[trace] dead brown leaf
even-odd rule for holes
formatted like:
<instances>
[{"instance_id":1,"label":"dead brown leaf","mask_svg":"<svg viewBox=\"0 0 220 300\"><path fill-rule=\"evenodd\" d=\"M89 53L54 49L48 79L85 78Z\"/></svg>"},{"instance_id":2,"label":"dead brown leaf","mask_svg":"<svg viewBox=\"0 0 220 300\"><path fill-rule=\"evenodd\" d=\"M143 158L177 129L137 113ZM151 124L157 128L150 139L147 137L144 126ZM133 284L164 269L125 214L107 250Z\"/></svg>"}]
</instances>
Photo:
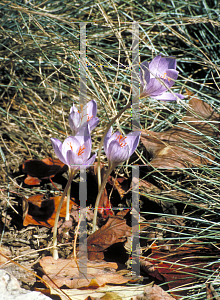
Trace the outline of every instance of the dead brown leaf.
<instances>
[{"instance_id":1,"label":"dead brown leaf","mask_svg":"<svg viewBox=\"0 0 220 300\"><path fill-rule=\"evenodd\" d=\"M23 224L24 226L33 225L39 225L47 227L53 227L54 225L55 218L57 209L61 198L61 196L49 197L39 194L40 195L36 195L29 197L27 200L24 196L23 199ZM65 217L66 211L66 196L65 198L61 209L60 216L61 217ZM70 209L74 206L75 210L78 208L77 204L75 203L73 198L71 198Z\"/></svg>"},{"instance_id":2,"label":"dead brown leaf","mask_svg":"<svg viewBox=\"0 0 220 300\"><path fill-rule=\"evenodd\" d=\"M2 246L0 246L0 265L1 265L8 262L8 260L5 256L9 257L13 255L12 254L9 248ZM2 254L4 255L1 255Z\"/></svg>"},{"instance_id":3,"label":"dead brown leaf","mask_svg":"<svg viewBox=\"0 0 220 300\"><path fill-rule=\"evenodd\" d=\"M88 237L87 241L88 251L88 256L89 260L100 260L104 258L104 253L103 253L107 248L116 243L126 241L126 237L131 236L131 227L126 224L126 220L124 219L122 215L117 214L116 216L110 216L105 225ZM128 213L124 210L124 214Z\"/></svg>"},{"instance_id":4,"label":"dead brown leaf","mask_svg":"<svg viewBox=\"0 0 220 300\"><path fill-rule=\"evenodd\" d=\"M128 190L129 188L129 180L125 177L118 177L118 175L115 179L113 176L109 176L108 183L112 185L115 190L116 188L118 192L121 199L122 199L125 194Z\"/></svg>"},{"instance_id":5,"label":"dead brown leaf","mask_svg":"<svg viewBox=\"0 0 220 300\"><path fill-rule=\"evenodd\" d=\"M144 293L141 295L136 296L131 299L133 300L172 300L176 299L171 296L165 291L160 287L156 285L152 285L154 286L146 286Z\"/></svg>"},{"instance_id":6,"label":"dead brown leaf","mask_svg":"<svg viewBox=\"0 0 220 300\"><path fill-rule=\"evenodd\" d=\"M106 292L108 293L104 293L106 294L99 299L103 300L123 300L119 295L113 292Z\"/></svg>"},{"instance_id":7,"label":"dead brown leaf","mask_svg":"<svg viewBox=\"0 0 220 300\"><path fill-rule=\"evenodd\" d=\"M101 297L95 297L89 296L84 300L123 300L120 296L113 292L106 292L105 295L104 295Z\"/></svg>"},{"instance_id":8,"label":"dead brown leaf","mask_svg":"<svg viewBox=\"0 0 220 300\"><path fill-rule=\"evenodd\" d=\"M182 202L187 201L188 205L194 205L197 207L204 209L209 208L209 204L201 202L202 203L194 202L191 198L191 197L190 193L186 193L180 190L174 190L176 189L168 190L164 190L160 189L154 185L153 184L141 179L139 179L139 191L141 196L142 194L145 198L146 197L157 204L161 207L163 212L166 213L168 209L170 212L172 208L174 214L176 214L175 201L172 200L178 200ZM171 201L164 201L160 199L166 198L170 200ZM133 189L131 188L126 192L128 192ZM156 195L158 195L161 197L156 197ZM135 177L134 180L138 180Z\"/></svg>"},{"instance_id":9,"label":"dead brown leaf","mask_svg":"<svg viewBox=\"0 0 220 300\"><path fill-rule=\"evenodd\" d=\"M140 264L142 269L150 275L162 281L167 282L170 289L176 288L182 286L180 285L186 286L184 285L190 286L198 282L198 278L203 278L203 281L205 281L208 275L215 271L219 268L220 263L215 263L217 257L219 253L219 250L210 245L209 246L201 241L196 240L192 240L184 244L184 241L182 240L183 246L179 245L171 244L174 242L170 242L171 246L170 251L161 251L161 245L154 244L152 247L152 252L145 260L141 260ZM187 291L184 290L181 292L172 293L177 296L186 295Z\"/></svg>"},{"instance_id":10,"label":"dead brown leaf","mask_svg":"<svg viewBox=\"0 0 220 300\"><path fill-rule=\"evenodd\" d=\"M91 287L95 288L103 286L108 283L115 284L124 284L132 279L128 277L124 277L121 275L116 273L116 270L118 267L116 263L106 262L95 262L87 261L87 264L83 270L83 268L79 270L77 262L73 259L61 259L55 260L51 257L44 257L40 260L40 264L44 271L46 275L43 276L43 279L53 288L65 286L72 289L76 288Z\"/></svg>"},{"instance_id":11,"label":"dead brown leaf","mask_svg":"<svg viewBox=\"0 0 220 300\"><path fill-rule=\"evenodd\" d=\"M22 167L22 171L27 174L27 176L24 181L26 185L39 185L42 179L48 179L53 177L57 174L66 172L68 169L67 165L63 164L59 159L45 158L46 159L38 160L28 160L23 163Z\"/></svg>"},{"instance_id":12,"label":"dead brown leaf","mask_svg":"<svg viewBox=\"0 0 220 300\"><path fill-rule=\"evenodd\" d=\"M214 112L210 105L195 97L193 97L189 102L189 108L186 114L179 123L175 127L163 132L153 132L149 130L142 130L141 137L142 142L152 157L150 165L156 168L172 170L178 168L182 169L193 165L210 164L209 159L213 159L212 155L206 153L209 149L210 145L206 136L217 136L219 133L219 123L220 119L218 114ZM192 93L188 92L189 96L192 96Z\"/></svg>"}]
</instances>

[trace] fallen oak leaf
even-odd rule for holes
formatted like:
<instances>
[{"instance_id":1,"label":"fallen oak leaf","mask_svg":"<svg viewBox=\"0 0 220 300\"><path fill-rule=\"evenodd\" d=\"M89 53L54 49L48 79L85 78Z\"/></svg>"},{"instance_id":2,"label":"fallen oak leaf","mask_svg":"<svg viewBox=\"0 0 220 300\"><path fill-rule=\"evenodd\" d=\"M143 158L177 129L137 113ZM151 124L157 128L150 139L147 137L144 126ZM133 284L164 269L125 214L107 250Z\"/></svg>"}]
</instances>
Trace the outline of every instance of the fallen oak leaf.
<instances>
[{"instance_id":1,"label":"fallen oak leaf","mask_svg":"<svg viewBox=\"0 0 220 300\"><path fill-rule=\"evenodd\" d=\"M178 200L177 203L187 201L187 204L190 205L195 206L199 208L206 209L210 208L210 203L196 202L192 198L190 192L185 192L182 190L174 190L176 189L168 190L164 190L160 189L151 183L146 181L147 180L139 179L139 191L140 195L148 198L150 201L154 202L158 205L161 206L163 212L165 213L173 207L173 214L176 214L175 202L172 200ZM132 186L130 188L126 193L130 192L132 190ZM146 202L144 199L144 204L145 206ZM134 180L138 180L134 177L133 181ZM168 200L164 201L165 197Z\"/></svg>"},{"instance_id":2,"label":"fallen oak leaf","mask_svg":"<svg viewBox=\"0 0 220 300\"><path fill-rule=\"evenodd\" d=\"M107 292L114 292L118 294L123 300L129 300L134 299L131 297L144 292L144 285L115 285L107 284L103 287L101 287L94 289L85 289L87 288L81 289L65 289L66 294L73 300L95 300L99 299L104 296ZM62 295L61 293L64 289L55 289L51 288L51 294L54 295L59 295L59 296L62 300L66 300Z\"/></svg>"},{"instance_id":3,"label":"fallen oak leaf","mask_svg":"<svg viewBox=\"0 0 220 300\"><path fill-rule=\"evenodd\" d=\"M208 135L213 136L218 134L219 130L218 126L220 119L220 115L213 111L210 105L196 97L192 97L188 103L189 107L187 111L186 110L186 115L182 117L182 120L178 124L177 128L172 128L166 131L162 132L152 132L155 138L159 139L170 144L181 145L183 140L189 141L193 144L197 144L197 142L199 146L201 141L207 141L205 136ZM187 91L189 96L193 96L193 92ZM152 131L146 130L147 133L151 133Z\"/></svg>"},{"instance_id":4,"label":"fallen oak leaf","mask_svg":"<svg viewBox=\"0 0 220 300\"><path fill-rule=\"evenodd\" d=\"M34 195L30 197L27 200L24 196L23 198L22 207L23 205L23 226L34 225L39 225L44 226L49 228L54 226L54 224L56 213L61 197L62 196L48 197L42 194L37 194L39 195ZM65 198L61 209L60 216L61 217L65 217L66 213L66 196ZM71 198L70 212L72 208L73 205L76 211L78 207L79 206L75 203L73 198Z\"/></svg>"},{"instance_id":5,"label":"fallen oak leaf","mask_svg":"<svg viewBox=\"0 0 220 300\"><path fill-rule=\"evenodd\" d=\"M159 286L154 284L153 286L151 285L146 286L146 287L143 294L139 295L136 296L131 299L133 300L172 300L176 299L174 298L165 291L160 287Z\"/></svg>"},{"instance_id":6,"label":"fallen oak leaf","mask_svg":"<svg viewBox=\"0 0 220 300\"><path fill-rule=\"evenodd\" d=\"M44 179L50 179L59 173L63 173L67 171L68 170L68 166L62 163L59 159L45 158L46 159L38 160L29 160L25 161L22 165L22 171L27 174L27 176L24 181L25 184L30 185L40 185L41 180Z\"/></svg>"},{"instance_id":7,"label":"fallen oak leaf","mask_svg":"<svg viewBox=\"0 0 220 300\"><path fill-rule=\"evenodd\" d=\"M123 300L119 295L113 292L106 292L105 295L100 298L102 300Z\"/></svg>"},{"instance_id":8,"label":"fallen oak leaf","mask_svg":"<svg viewBox=\"0 0 220 300\"><path fill-rule=\"evenodd\" d=\"M146 181L142 179L137 178L134 176L132 180L134 184L138 185L139 189L140 199L140 207L142 211L155 212L171 213L175 215L177 213L176 209L175 202L171 200L164 201L157 195L162 195L163 191L161 190L153 184ZM129 190L127 191L132 191L132 183L131 186ZM172 193L170 191L170 197Z\"/></svg>"},{"instance_id":9,"label":"fallen oak leaf","mask_svg":"<svg viewBox=\"0 0 220 300\"><path fill-rule=\"evenodd\" d=\"M129 180L127 178L123 177L118 177L118 175L115 179L113 176L109 176L108 183L112 185L113 187L113 188L117 189L118 193L119 193L121 200L128 191L129 187L129 182L128 184Z\"/></svg>"},{"instance_id":10,"label":"fallen oak leaf","mask_svg":"<svg viewBox=\"0 0 220 300\"><path fill-rule=\"evenodd\" d=\"M142 259L139 260L141 270L145 272L151 276L162 282L166 281L165 280L165 278L158 272L160 271L156 269L156 265L146 260Z\"/></svg>"},{"instance_id":11,"label":"fallen oak leaf","mask_svg":"<svg viewBox=\"0 0 220 300\"><path fill-rule=\"evenodd\" d=\"M27 176L24 180L24 182L26 185L35 186L40 185L40 184L42 180L38 179L40 178L34 177L33 177L27 174Z\"/></svg>"},{"instance_id":12,"label":"fallen oak leaf","mask_svg":"<svg viewBox=\"0 0 220 300\"><path fill-rule=\"evenodd\" d=\"M115 284L123 284L133 279L130 277L123 277L122 275L115 273L118 266L116 263L108 262L96 262L86 261L86 265L85 267L86 273L83 272L83 268L82 270L78 268L78 263L73 259L60 259L56 260L51 257L43 257L39 262L44 271L45 275L42 278L53 288L65 286L72 289L76 288L80 288L91 287L95 288L103 286L108 283Z\"/></svg>"},{"instance_id":13,"label":"fallen oak leaf","mask_svg":"<svg viewBox=\"0 0 220 300\"><path fill-rule=\"evenodd\" d=\"M182 146L177 146L173 145L170 141L160 139L159 134L154 132L146 133L146 130L142 133L141 140L145 147L152 157L152 159L149 164L151 166L155 168L162 169L172 170L177 169L187 168L193 165L209 164L211 159L214 157L210 155L204 151L200 151L193 146L189 149L185 149L186 145L183 141ZM209 146L204 150L209 150ZM204 148L204 144L200 145ZM179 132L180 136L182 134Z\"/></svg>"},{"instance_id":14,"label":"fallen oak leaf","mask_svg":"<svg viewBox=\"0 0 220 300\"><path fill-rule=\"evenodd\" d=\"M151 154L152 158L150 165L156 168L172 170L178 168L185 168L193 165L210 164L210 159L215 159L212 155L208 153L210 145L209 141L206 136L217 136L219 133L219 128L214 124L219 122L220 118L219 114L215 113L209 104L195 97L193 97L189 102L189 108L186 114L176 126L164 132L153 132L149 130L142 130L141 136L141 140L148 152ZM191 97L192 93L188 92Z\"/></svg>"},{"instance_id":15,"label":"fallen oak leaf","mask_svg":"<svg viewBox=\"0 0 220 300\"><path fill-rule=\"evenodd\" d=\"M166 146L168 147L164 147L159 151L155 153L155 156L150 163L151 166L158 169L166 169L170 170L177 169L189 168L191 166L197 166L210 164L210 159L214 159L212 158L214 157L204 152L198 151L194 149L184 149L180 147L176 146Z\"/></svg>"},{"instance_id":16,"label":"fallen oak leaf","mask_svg":"<svg viewBox=\"0 0 220 300\"><path fill-rule=\"evenodd\" d=\"M101 196L98 210L98 213L102 215L101 216L105 219L110 215L114 215L113 211L112 210L112 206L108 196L107 189L105 188Z\"/></svg>"},{"instance_id":17,"label":"fallen oak leaf","mask_svg":"<svg viewBox=\"0 0 220 300\"><path fill-rule=\"evenodd\" d=\"M103 253L107 248L116 243L123 242L125 242L127 237L131 236L131 229L132 229L134 234L134 230L138 230L138 224L135 228L135 226L131 227L126 224L126 220L122 217L124 217L123 213L127 215L127 211L124 211L120 213L122 214L113 215L115 216L110 216L105 225L104 225L98 230L89 236L87 240L87 246L88 256L89 260L100 260L104 258L104 253Z\"/></svg>"},{"instance_id":18,"label":"fallen oak leaf","mask_svg":"<svg viewBox=\"0 0 220 300\"><path fill-rule=\"evenodd\" d=\"M186 89L188 96L193 97L193 98L190 99L189 104L191 108L192 109L188 110L185 117L183 117L183 121L187 122L191 122L193 124L193 128L198 129L202 134L212 136L220 134L219 133L219 126L220 118L219 114L215 112L209 104L196 97L195 98L193 93L187 90ZM205 142L207 140L204 136L200 136L199 138L200 142L203 138ZM186 124L185 125L187 129L190 126ZM197 142L194 139L193 142Z\"/></svg>"},{"instance_id":19,"label":"fallen oak leaf","mask_svg":"<svg viewBox=\"0 0 220 300\"><path fill-rule=\"evenodd\" d=\"M124 300L175 300L171 296L160 287L154 284L150 284L144 285L139 284L137 285L122 285L118 286L114 285L105 285L104 287L100 287L94 290L84 289L65 289L65 293L73 300L100 300L106 293L111 292L115 293ZM56 289L51 289L51 295L58 295L63 300L67 300L61 293L64 289L60 290ZM155 287L159 288L158 292L156 293L157 297L161 296L161 298L153 298L155 295ZM146 296L153 297L148 299ZM146 297L144 298L138 298L136 297Z\"/></svg>"},{"instance_id":20,"label":"fallen oak leaf","mask_svg":"<svg viewBox=\"0 0 220 300\"><path fill-rule=\"evenodd\" d=\"M216 260L219 253L219 250L202 242L198 240L191 240L190 243L186 241L186 244L182 239L182 246L177 244L175 246L171 240L171 250L166 252L160 250L163 245L158 245L154 243L152 246L152 252L147 258L143 259L147 261L145 267L144 265L144 261L141 262L141 266L145 272L154 277L159 279L160 275L168 285L170 289L174 289L183 286L192 286L199 280L205 282L208 276L212 276L210 275L219 268L220 264ZM182 295L186 295L187 291L186 289L182 289L182 291L174 292L171 293L177 297Z\"/></svg>"}]
</instances>

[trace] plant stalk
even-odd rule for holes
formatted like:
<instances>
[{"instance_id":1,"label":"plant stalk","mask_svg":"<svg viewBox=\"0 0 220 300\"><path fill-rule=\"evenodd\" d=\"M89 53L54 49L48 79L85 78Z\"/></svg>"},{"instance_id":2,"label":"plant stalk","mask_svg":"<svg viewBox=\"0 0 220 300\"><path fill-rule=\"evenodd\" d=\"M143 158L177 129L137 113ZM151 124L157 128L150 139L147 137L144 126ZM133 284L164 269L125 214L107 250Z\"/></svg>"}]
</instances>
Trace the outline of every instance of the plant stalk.
<instances>
[{"instance_id":1,"label":"plant stalk","mask_svg":"<svg viewBox=\"0 0 220 300\"><path fill-rule=\"evenodd\" d=\"M71 184L70 184L68 189L67 191L67 195L66 210L66 214L65 221L68 221L70 218L69 208L70 206L70 200L71 188ZM70 175L71 171L69 168L69 173Z\"/></svg>"},{"instance_id":2,"label":"plant stalk","mask_svg":"<svg viewBox=\"0 0 220 300\"><path fill-rule=\"evenodd\" d=\"M67 183L62 195L58 208L56 214L53 231L53 257L54 259L58 259L58 251L56 247L57 245L57 230L59 217L62 205L65 197L70 187L74 176L74 175L79 171L70 169L69 174L68 182Z\"/></svg>"},{"instance_id":3,"label":"plant stalk","mask_svg":"<svg viewBox=\"0 0 220 300\"><path fill-rule=\"evenodd\" d=\"M99 204L101 197L102 194L106 185L109 175L110 175L114 168L110 167L111 168L108 168L105 175L102 183L98 192L97 198L96 198L94 214L93 221L93 227L92 232L94 233L96 230L97 216Z\"/></svg>"}]
</instances>

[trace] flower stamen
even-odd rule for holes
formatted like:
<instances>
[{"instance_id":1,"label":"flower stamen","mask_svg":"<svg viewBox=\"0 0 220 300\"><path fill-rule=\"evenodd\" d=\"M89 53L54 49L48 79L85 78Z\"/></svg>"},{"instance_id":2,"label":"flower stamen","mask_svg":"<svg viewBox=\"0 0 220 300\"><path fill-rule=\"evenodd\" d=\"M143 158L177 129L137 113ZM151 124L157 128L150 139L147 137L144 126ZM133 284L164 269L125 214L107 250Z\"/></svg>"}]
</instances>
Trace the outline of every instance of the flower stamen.
<instances>
[{"instance_id":1,"label":"flower stamen","mask_svg":"<svg viewBox=\"0 0 220 300\"><path fill-rule=\"evenodd\" d=\"M82 104L80 105L81 111L78 111L78 112L81 116L81 121L82 121L84 117L84 112L86 111L82 108L84 108ZM91 120L93 117L93 115L89 116L89 114L85 114L87 115L87 122ZM88 104L87 107L88 109Z\"/></svg>"},{"instance_id":2,"label":"flower stamen","mask_svg":"<svg viewBox=\"0 0 220 300\"><path fill-rule=\"evenodd\" d=\"M169 82L171 79L167 77L167 73L165 72L164 74L160 76L162 79L167 79Z\"/></svg>"},{"instance_id":3,"label":"flower stamen","mask_svg":"<svg viewBox=\"0 0 220 300\"><path fill-rule=\"evenodd\" d=\"M126 144L125 139L128 137L124 137L121 135L116 135L116 140L118 140L120 146L123 147L127 145L127 142Z\"/></svg>"},{"instance_id":4,"label":"flower stamen","mask_svg":"<svg viewBox=\"0 0 220 300\"><path fill-rule=\"evenodd\" d=\"M70 147L70 148L73 152L73 147L70 141L69 143L66 144Z\"/></svg>"},{"instance_id":5,"label":"flower stamen","mask_svg":"<svg viewBox=\"0 0 220 300\"><path fill-rule=\"evenodd\" d=\"M79 150L77 154L79 156L83 154L85 149L85 148L84 144L83 146L81 146L80 145Z\"/></svg>"},{"instance_id":6,"label":"flower stamen","mask_svg":"<svg viewBox=\"0 0 220 300\"><path fill-rule=\"evenodd\" d=\"M90 117L87 113L87 122L91 120L93 117L93 115L91 116Z\"/></svg>"}]
</instances>

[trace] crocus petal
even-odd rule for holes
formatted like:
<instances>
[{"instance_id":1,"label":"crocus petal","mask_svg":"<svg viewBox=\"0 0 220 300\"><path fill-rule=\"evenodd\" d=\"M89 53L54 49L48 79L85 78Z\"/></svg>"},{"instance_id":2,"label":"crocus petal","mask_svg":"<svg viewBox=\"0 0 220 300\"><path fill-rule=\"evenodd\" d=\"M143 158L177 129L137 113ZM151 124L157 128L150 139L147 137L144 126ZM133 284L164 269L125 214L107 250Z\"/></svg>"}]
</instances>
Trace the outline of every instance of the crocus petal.
<instances>
[{"instance_id":1,"label":"crocus petal","mask_svg":"<svg viewBox=\"0 0 220 300\"><path fill-rule=\"evenodd\" d=\"M129 147L129 156L131 156L133 154L139 143L140 137L141 132L139 131L133 131L135 132L131 132L127 135L125 140Z\"/></svg>"},{"instance_id":2,"label":"crocus petal","mask_svg":"<svg viewBox=\"0 0 220 300\"><path fill-rule=\"evenodd\" d=\"M175 70L171 69L173 70L167 70L166 73L166 78L164 80L165 83L169 88L172 87L175 82L176 78L177 80L178 74L179 72Z\"/></svg>"},{"instance_id":3,"label":"crocus petal","mask_svg":"<svg viewBox=\"0 0 220 300\"><path fill-rule=\"evenodd\" d=\"M69 124L72 131L75 136L89 121L90 125L90 130L94 129L98 124L99 120L100 119L96 118L97 110L97 104L95 100L91 100L90 102L83 107L81 113L78 111L74 104L73 105L70 110L69 120Z\"/></svg>"},{"instance_id":4,"label":"crocus petal","mask_svg":"<svg viewBox=\"0 0 220 300\"><path fill-rule=\"evenodd\" d=\"M112 142L110 141L117 140L118 136L121 136L121 133L118 131L117 131L111 135L108 141L108 145Z\"/></svg>"},{"instance_id":5,"label":"crocus petal","mask_svg":"<svg viewBox=\"0 0 220 300\"><path fill-rule=\"evenodd\" d=\"M158 72L163 72L163 70L174 69L176 69L176 59L173 57L161 57L158 67Z\"/></svg>"},{"instance_id":6,"label":"crocus petal","mask_svg":"<svg viewBox=\"0 0 220 300\"><path fill-rule=\"evenodd\" d=\"M111 138L112 132L112 128L111 126L107 133L104 139L104 150L107 156L108 154L107 155L108 152L108 144L110 143L108 143L110 136Z\"/></svg>"},{"instance_id":7,"label":"crocus petal","mask_svg":"<svg viewBox=\"0 0 220 300\"><path fill-rule=\"evenodd\" d=\"M74 104L73 104L71 108L70 109L70 113L74 112L78 112L79 114L78 110Z\"/></svg>"},{"instance_id":8,"label":"crocus petal","mask_svg":"<svg viewBox=\"0 0 220 300\"><path fill-rule=\"evenodd\" d=\"M149 64L149 68L151 76L154 76L154 78L157 74L158 67L161 59L161 55L159 55L155 57Z\"/></svg>"},{"instance_id":9,"label":"crocus petal","mask_svg":"<svg viewBox=\"0 0 220 300\"><path fill-rule=\"evenodd\" d=\"M67 163L62 153L62 143L59 139L55 138L51 138L52 145L55 153L56 155L59 159L61 161L65 164L67 164Z\"/></svg>"},{"instance_id":10,"label":"crocus petal","mask_svg":"<svg viewBox=\"0 0 220 300\"><path fill-rule=\"evenodd\" d=\"M96 154L94 154L91 158L84 162L83 160L78 158L75 154L71 154L70 157L69 164L70 162L70 168L75 169L85 169L94 163L94 162L96 158Z\"/></svg>"},{"instance_id":11,"label":"crocus petal","mask_svg":"<svg viewBox=\"0 0 220 300\"><path fill-rule=\"evenodd\" d=\"M166 101L174 101L178 98L176 96L182 99L185 97L177 93L175 97L175 95L171 93L166 93L168 89L173 86L178 76L178 71L176 71L176 59L173 57L164 57L163 58L161 54L157 56L150 62L148 67L150 75L150 80L148 77L148 83L144 82L144 73L149 73L142 70L147 69L148 64L149 63L145 62L141 64L140 80L142 85L140 98L146 97L150 97L155 98L159 100Z\"/></svg>"},{"instance_id":12,"label":"crocus petal","mask_svg":"<svg viewBox=\"0 0 220 300\"><path fill-rule=\"evenodd\" d=\"M64 140L62 147L62 153L64 157L66 160L67 162L67 152L70 151L74 153L76 153L80 146L80 144L78 140L74 137L72 136L70 136ZM70 164L68 163L67 163L68 165Z\"/></svg>"},{"instance_id":13,"label":"crocus petal","mask_svg":"<svg viewBox=\"0 0 220 300\"><path fill-rule=\"evenodd\" d=\"M146 95L153 97L157 96L165 92L166 90L167 92L167 88L160 82L160 80L153 78L149 81L151 82L149 84L144 91Z\"/></svg>"},{"instance_id":14,"label":"crocus petal","mask_svg":"<svg viewBox=\"0 0 220 300\"><path fill-rule=\"evenodd\" d=\"M86 168L90 166L94 163L96 158L96 154L94 154L91 158L84 163L80 168L83 167L81 168Z\"/></svg>"},{"instance_id":15,"label":"crocus petal","mask_svg":"<svg viewBox=\"0 0 220 300\"><path fill-rule=\"evenodd\" d=\"M80 115L78 111L75 111L73 109L69 116L69 124L72 131L74 135L77 133L80 121Z\"/></svg>"},{"instance_id":16,"label":"crocus petal","mask_svg":"<svg viewBox=\"0 0 220 300\"><path fill-rule=\"evenodd\" d=\"M125 161L126 161L135 150L138 144L140 137L140 132L132 132L127 135L127 136L123 137L121 133L118 131L111 135L112 129L111 127L110 129L106 135L104 142L104 147L106 155L108 159L109 164L109 168L113 168Z\"/></svg>"},{"instance_id":17,"label":"crocus petal","mask_svg":"<svg viewBox=\"0 0 220 300\"><path fill-rule=\"evenodd\" d=\"M91 116L95 117L97 113L97 104L95 100L92 100L88 102L87 107L87 114L89 117L93 117Z\"/></svg>"},{"instance_id":18,"label":"crocus petal","mask_svg":"<svg viewBox=\"0 0 220 300\"><path fill-rule=\"evenodd\" d=\"M86 124L85 124L81 127L80 128L75 137L79 142L81 146L83 144L89 139L91 140L90 132L90 128L87 122Z\"/></svg>"},{"instance_id":19,"label":"crocus petal","mask_svg":"<svg viewBox=\"0 0 220 300\"><path fill-rule=\"evenodd\" d=\"M158 55L153 59L149 65L150 70L154 75L155 76L160 76L164 74L168 69L176 69L176 59L171 57L161 57L161 55Z\"/></svg>"},{"instance_id":20,"label":"crocus petal","mask_svg":"<svg viewBox=\"0 0 220 300\"><path fill-rule=\"evenodd\" d=\"M140 76L140 80L143 87L143 88L147 86L149 84L150 78L149 65L147 61L145 61L141 63L140 68L140 73L139 71Z\"/></svg>"},{"instance_id":21,"label":"crocus petal","mask_svg":"<svg viewBox=\"0 0 220 300\"><path fill-rule=\"evenodd\" d=\"M66 154L66 159L68 164L71 169L78 169L80 165L84 164L83 163L83 160L76 155L73 151L69 150L68 150Z\"/></svg>"},{"instance_id":22,"label":"crocus petal","mask_svg":"<svg viewBox=\"0 0 220 300\"><path fill-rule=\"evenodd\" d=\"M107 144L106 150L105 152L108 158L108 154L110 153L109 150L110 149L109 146L112 141L116 141L119 135L120 137L121 133L118 131L117 131L109 137L106 144ZM105 151L105 146L104 149Z\"/></svg>"},{"instance_id":23,"label":"crocus petal","mask_svg":"<svg viewBox=\"0 0 220 300\"><path fill-rule=\"evenodd\" d=\"M82 146L81 144L81 149L83 149L81 154L80 157L84 160L82 161L86 161L89 157L91 153L91 139L92 138L88 139L87 140Z\"/></svg>"},{"instance_id":24,"label":"crocus petal","mask_svg":"<svg viewBox=\"0 0 220 300\"><path fill-rule=\"evenodd\" d=\"M173 94L169 92L166 92L161 95L156 97L154 97L154 98L161 101L176 101L177 99L178 96L181 99L185 98L184 97L183 95L176 93L175 92L173 96Z\"/></svg>"},{"instance_id":25,"label":"crocus petal","mask_svg":"<svg viewBox=\"0 0 220 300\"><path fill-rule=\"evenodd\" d=\"M108 159L111 166L117 165L125 161L129 158L129 146L127 145L123 147L120 146L118 142L119 141L113 140L109 145L109 155Z\"/></svg>"},{"instance_id":26,"label":"crocus petal","mask_svg":"<svg viewBox=\"0 0 220 300\"><path fill-rule=\"evenodd\" d=\"M97 117L93 117L92 119L88 121L89 126L91 131L97 126L99 122L99 118Z\"/></svg>"}]
</instances>

